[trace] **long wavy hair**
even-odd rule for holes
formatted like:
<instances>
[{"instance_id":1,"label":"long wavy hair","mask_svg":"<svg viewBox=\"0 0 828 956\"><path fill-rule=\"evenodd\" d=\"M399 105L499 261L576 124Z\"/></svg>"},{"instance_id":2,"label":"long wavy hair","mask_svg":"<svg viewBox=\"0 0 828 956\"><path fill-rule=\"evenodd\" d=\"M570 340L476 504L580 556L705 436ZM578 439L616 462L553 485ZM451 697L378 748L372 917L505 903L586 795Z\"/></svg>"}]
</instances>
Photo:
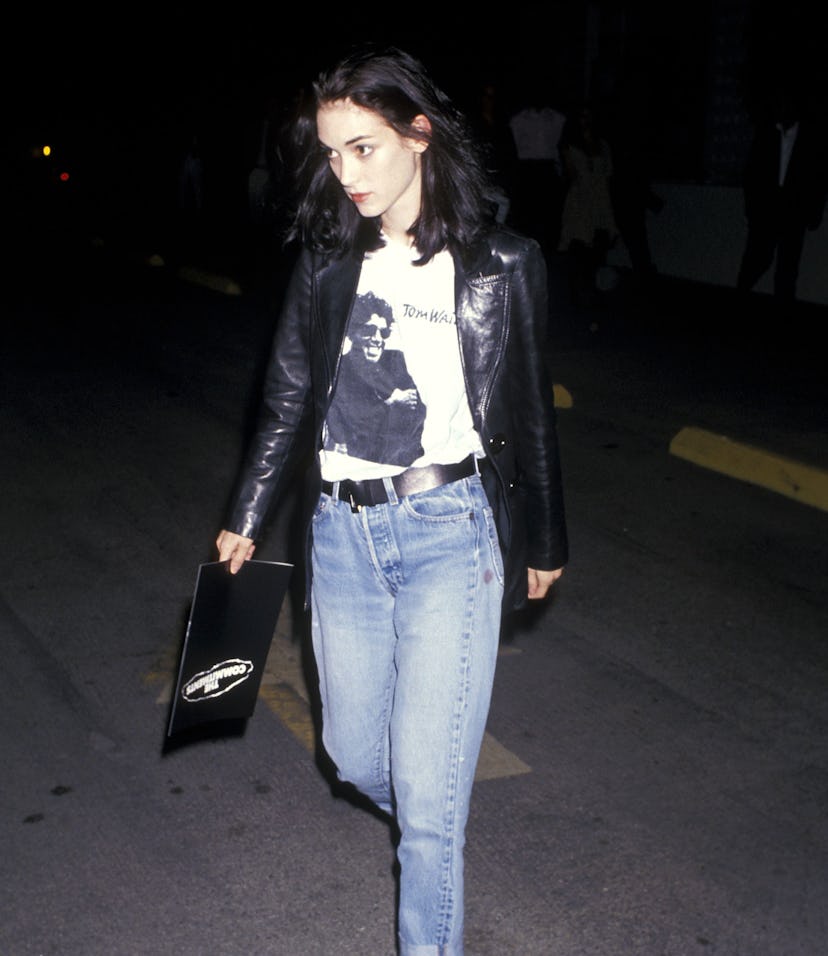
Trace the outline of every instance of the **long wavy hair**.
<instances>
[{"instance_id":1,"label":"long wavy hair","mask_svg":"<svg viewBox=\"0 0 828 956\"><path fill-rule=\"evenodd\" d=\"M472 244L490 223L491 211L487 197L488 181L479 146L464 115L453 104L447 95L435 85L420 62L410 55L394 47L378 51L366 51L351 55L315 79L293 126L292 138L293 154L298 159L295 174L295 211L288 239L298 240L318 252L340 256L353 249L368 251L382 246L379 218L364 219L345 194L318 142L315 114L321 106L346 99L359 106L377 113L401 136L427 140L429 146L422 155L422 195L420 212L410 231L423 264L444 248L458 250ZM432 129L428 135L411 124L418 115L427 116Z\"/></svg>"}]
</instances>

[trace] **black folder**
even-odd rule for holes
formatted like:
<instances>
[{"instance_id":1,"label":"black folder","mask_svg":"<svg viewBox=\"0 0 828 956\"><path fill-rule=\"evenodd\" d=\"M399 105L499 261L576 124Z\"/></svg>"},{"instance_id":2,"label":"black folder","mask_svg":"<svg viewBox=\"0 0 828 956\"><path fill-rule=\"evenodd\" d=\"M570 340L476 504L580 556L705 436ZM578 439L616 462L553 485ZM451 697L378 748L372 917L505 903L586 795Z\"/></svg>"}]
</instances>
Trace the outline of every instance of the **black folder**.
<instances>
[{"instance_id":1,"label":"black folder","mask_svg":"<svg viewBox=\"0 0 828 956\"><path fill-rule=\"evenodd\" d=\"M290 563L247 560L237 574L230 574L228 561L202 564L199 569L182 652L167 733L169 737L184 729L212 722L252 717L269 649L293 568Z\"/></svg>"}]
</instances>

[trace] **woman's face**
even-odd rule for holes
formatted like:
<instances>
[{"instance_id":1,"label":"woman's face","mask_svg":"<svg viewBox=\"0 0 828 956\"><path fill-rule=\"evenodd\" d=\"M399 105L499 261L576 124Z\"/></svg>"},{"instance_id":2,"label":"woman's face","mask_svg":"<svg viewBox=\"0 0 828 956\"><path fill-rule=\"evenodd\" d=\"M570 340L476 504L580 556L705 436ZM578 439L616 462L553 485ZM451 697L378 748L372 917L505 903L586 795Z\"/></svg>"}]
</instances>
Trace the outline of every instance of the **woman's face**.
<instances>
[{"instance_id":1,"label":"woman's face","mask_svg":"<svg viewBox=\"0 0 828 956\"><path fill-rule=\"evenodd\" d=\"M427 147L426 141L400 136L378 113L361 107L346 99L324 104L317 112L317 126L318 138L328 158L332 171L359 212L364 217L380 217L384 231L392 235L404 235L419 215L421 200L421 155ZM428 121L422 116L422 129L427 129Z\"/></svg>"}]
</instances>

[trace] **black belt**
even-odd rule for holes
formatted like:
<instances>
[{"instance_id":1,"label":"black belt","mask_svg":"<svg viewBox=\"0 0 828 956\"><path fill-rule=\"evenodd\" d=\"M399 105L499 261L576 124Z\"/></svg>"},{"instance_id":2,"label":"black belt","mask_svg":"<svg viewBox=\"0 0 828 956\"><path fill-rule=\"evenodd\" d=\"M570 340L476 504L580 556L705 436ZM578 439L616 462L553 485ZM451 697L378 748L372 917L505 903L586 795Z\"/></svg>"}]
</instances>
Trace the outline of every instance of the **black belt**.
<instances>
[{"instance_id":1,"label":"black belt","mask_svg":"<svg viewBox=\"0 0 828 956\"><path fill-rule=\"evenodd\" d=\"M471 455L462 461L451 464L438 464L422 467L413 467L391 477L391 483L398 497L402 497L435 488L454 481L471 476L477 472L475 456ZM383 478L374 478L358 481L347 479L339 482L338 495L339 499L350 502L352 511L356 512L362 507L377 505L389 501ZM322 481L322 491L329 495L333 494L334 482Z\"/></svg>"}]
</instances>

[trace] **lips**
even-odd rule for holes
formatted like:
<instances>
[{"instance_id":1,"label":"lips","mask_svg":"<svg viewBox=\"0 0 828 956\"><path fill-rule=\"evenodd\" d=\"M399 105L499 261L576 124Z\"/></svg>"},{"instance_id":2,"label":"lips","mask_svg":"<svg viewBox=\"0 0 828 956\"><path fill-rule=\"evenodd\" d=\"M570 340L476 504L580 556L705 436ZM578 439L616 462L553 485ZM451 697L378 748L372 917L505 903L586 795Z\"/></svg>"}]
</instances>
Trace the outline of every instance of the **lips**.
<instances>
[{"instance_id":1,"label":"lips","mask_svg":"<svg viewBox=\"0 0 828 956\"><path fill-rule=\"evenodd\" d=\"M369 197L370 193L349 193L349 198L354 202L358 204L363 202Z\"/></svg>"}]
</instances>

